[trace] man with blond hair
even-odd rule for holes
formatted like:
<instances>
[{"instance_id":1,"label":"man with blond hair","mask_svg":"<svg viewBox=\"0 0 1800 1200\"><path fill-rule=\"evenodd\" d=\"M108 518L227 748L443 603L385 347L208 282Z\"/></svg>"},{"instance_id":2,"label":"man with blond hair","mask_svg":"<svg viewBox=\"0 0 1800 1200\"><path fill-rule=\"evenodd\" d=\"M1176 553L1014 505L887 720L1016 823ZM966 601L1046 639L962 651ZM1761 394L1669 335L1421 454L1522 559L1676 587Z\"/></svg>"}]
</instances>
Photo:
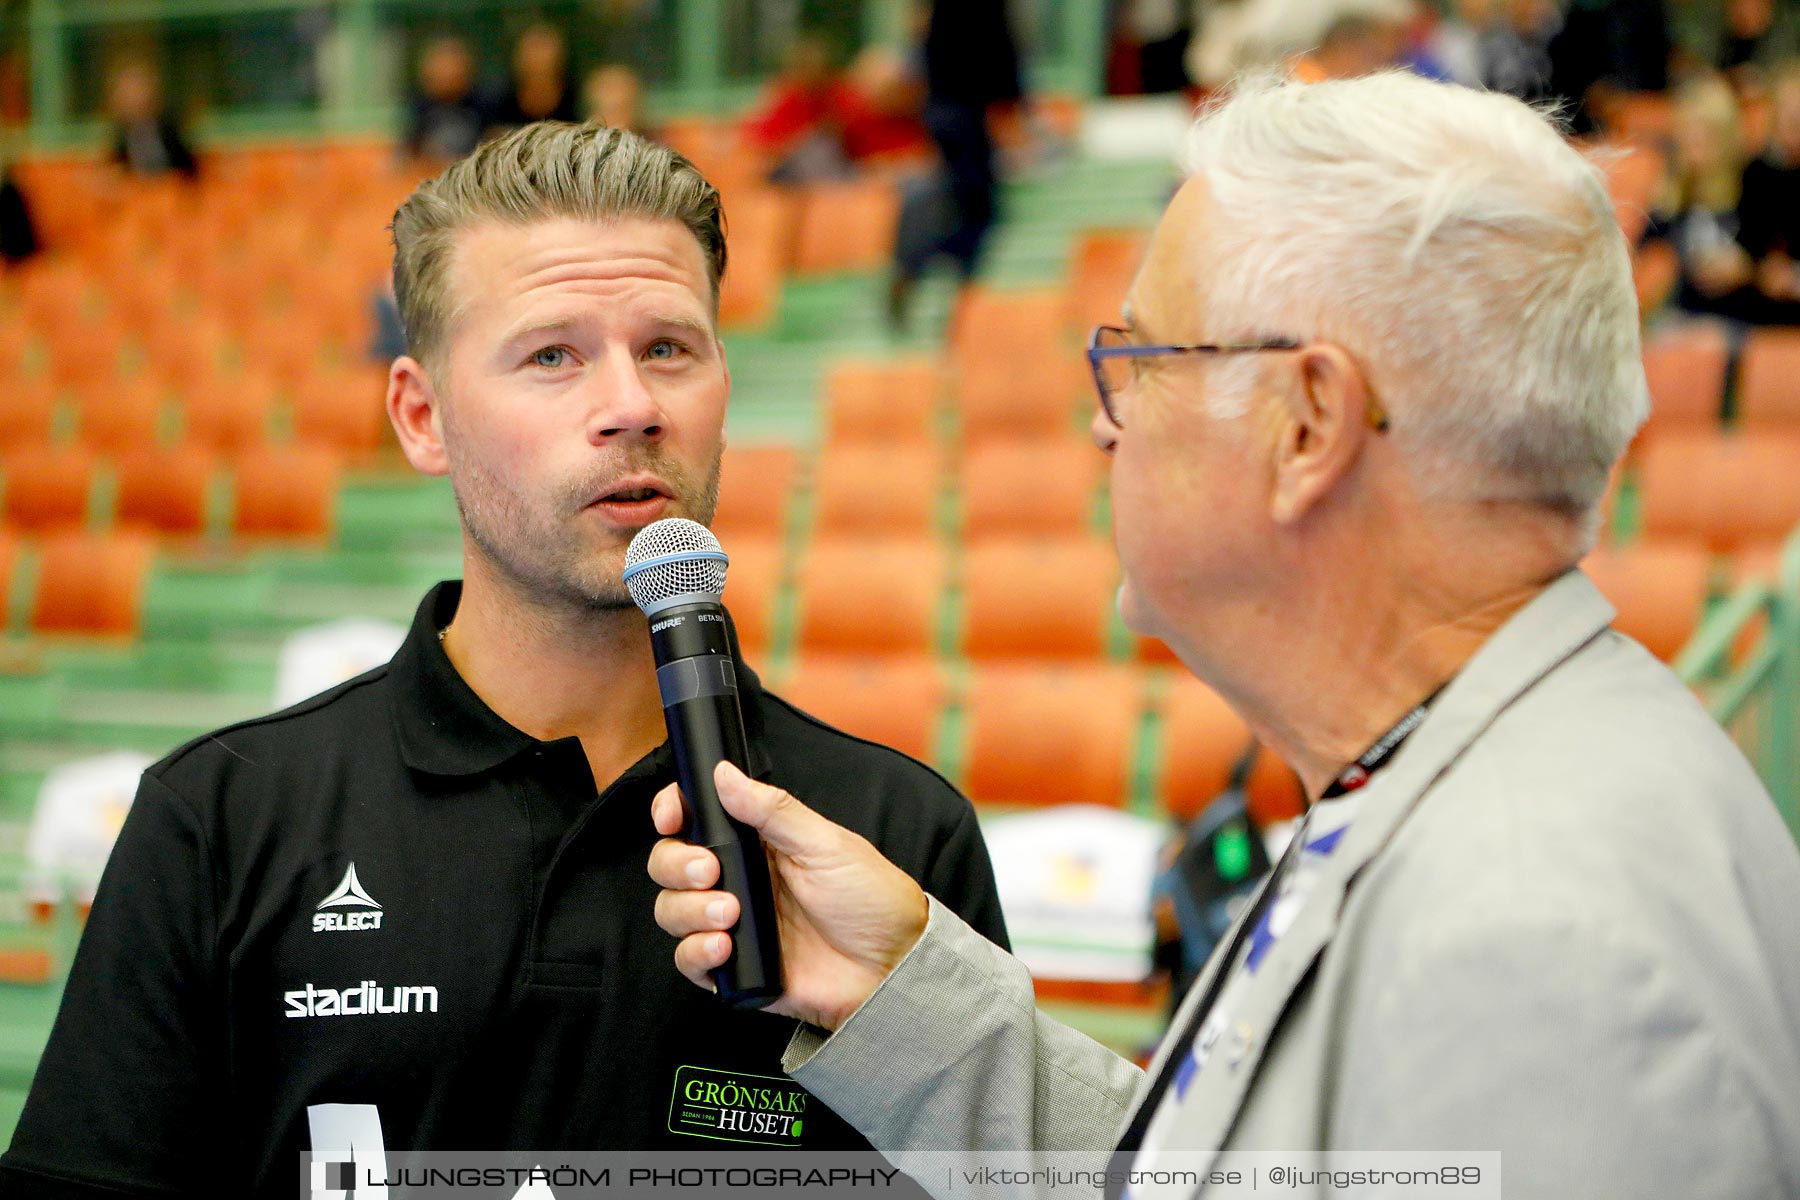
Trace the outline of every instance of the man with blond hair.
<instances>
[{"instance_id":1,"label":"man with blond hair","mask_svg":"<svg viewBox=\"0 0 1800 1200\"><path fill-rule=\"evenodd\" d=\"M1191 177L1156 230L1118 328L1097 330L1088 351L1101 401L1091 432L1112 463L1112 504L1126 624L1162 639L1298 772L1313 803L1283 859L1190 991L1147 1074L1035 1012L1028 973L925 896L865 842L812 811L818 801L719 770L722 801L772 848L790 951L782 1010L805 1020L784 1065L886 1152L1057 1149L1142 1175L1135 1196L1219 1195L1194 1179L1219 1150L1313 1151L1332 1169L1351 1151L1498 1151L1506 1198L1800 1196L1800 856L1748 762L1670 671L1609 625L1614 611L1575 566L1592 543L1608 475L1647 411L1630 263L1600 176L1538 113L1511 99L1389 73L1341 83L1250 82L1196 124ZM718 868L709 852L669 838L650 859L680 967L696 981L727 952L736 905L708 888ZM672 788L652 809L662 833L677 832ZM1387 1166L1482 1166L1443 1154ZM1411 1195L1395 1179L1355 1194Z\"/></svg>"},{"instance_id":2,"label":"man with blond hair","mask_svg":"<svg viewBox=\"0 0 1800 1200\"><path fill-rule=\"evenodd\" d=\"M492 141L415 192L395 215L395 286L410 351L391 366L386 409L410 463L451 481L464 531L463 580L433 588L393 662L294 708L200 738L149 769L103 879L53 1032L0 1178L7 1197L292 1196L299 1157L363 1169L389 1150L866 1149L867 1142L778 1070L793 1020L732 1010L683 982L652 919L650 796L674 776L646 625L619 578L630 537L659 517L713 518L730 380L715 321L726 252L718 193L681 155L622 130L544 122ZM828 728L771 695L739 664L751 773L796 790L842 797L831 816L862 833L977 929L1005 941L989 866L969 804L922 764Z\"/></svg>"}]
</instances>

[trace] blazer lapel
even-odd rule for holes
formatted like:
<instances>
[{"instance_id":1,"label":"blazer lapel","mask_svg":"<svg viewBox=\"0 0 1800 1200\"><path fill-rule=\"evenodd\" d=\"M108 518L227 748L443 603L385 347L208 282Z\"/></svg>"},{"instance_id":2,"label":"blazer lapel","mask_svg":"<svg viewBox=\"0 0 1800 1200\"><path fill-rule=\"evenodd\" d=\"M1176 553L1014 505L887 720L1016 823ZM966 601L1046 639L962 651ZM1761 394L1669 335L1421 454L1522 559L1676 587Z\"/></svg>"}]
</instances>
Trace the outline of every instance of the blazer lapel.
<instances>
[{"instance_id":1,"label":"blazer lapel","mask_svg":"<svg viewBox=\"0 0 1800 1200\"><path fill-rule=\"evenodd\" d=\"M1615 611L1579 571L1571 571L1545 589L1490 638L1440 694L1427 716L1394 757L1361 792L1357 814L1318 873L1301 909L1242 990L1206 1063L1180 1103L1164 1145L1173 1152L1215 1152L1226 1143L1262 1056L1294 993L1334 934L1348 889L1362 869L1385 847L1426 792L1508 705L1607 627ZM1176 1021L1193 1020L1192 1008L1223 965L1215 954L1182 1005ZM1151 1067L1149 1079L1171 1068L1166 1038ZM1188 1160L1183 1169L1203 1170L1196 1160Z\"/></svg>"}]
</instances>

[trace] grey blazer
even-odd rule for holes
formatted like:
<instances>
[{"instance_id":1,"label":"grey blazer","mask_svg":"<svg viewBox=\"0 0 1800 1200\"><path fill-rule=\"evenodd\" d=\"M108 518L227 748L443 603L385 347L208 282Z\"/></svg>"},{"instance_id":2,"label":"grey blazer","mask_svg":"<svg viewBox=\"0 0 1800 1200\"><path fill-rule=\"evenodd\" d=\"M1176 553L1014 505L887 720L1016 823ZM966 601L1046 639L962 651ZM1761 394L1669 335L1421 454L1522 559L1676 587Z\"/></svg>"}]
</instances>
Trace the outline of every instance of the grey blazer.
<instances>
[{"instance_id":1,"label":"grey blazer","mask_svg":"<svg viewBox=\"0 0 1800 1200\"><path fill-rule=\"evenodd\" d=\"M1584 575L1571 571L1515 615L1441 693L1424 723L1362 793L1360 810L1319 882L1234 1009L1231 1027L1181 1102L1171 1150L1498 1150L1507 1198L1800 1198L1800 855L1747 761L1685 688L1637 644L1607 628L1614 612ZM1144 1075L1100 1046L1036 1012L1027 971L934 903L925 937L882 986L833 1036L802 1028L785 1060L794 1077L886 1151L1028 1149L1103 1152L1113 1146L1143 1088ZM1192 1007L1220 965L1215 957L1187 999Z\"/></svg>"}]
</instances>

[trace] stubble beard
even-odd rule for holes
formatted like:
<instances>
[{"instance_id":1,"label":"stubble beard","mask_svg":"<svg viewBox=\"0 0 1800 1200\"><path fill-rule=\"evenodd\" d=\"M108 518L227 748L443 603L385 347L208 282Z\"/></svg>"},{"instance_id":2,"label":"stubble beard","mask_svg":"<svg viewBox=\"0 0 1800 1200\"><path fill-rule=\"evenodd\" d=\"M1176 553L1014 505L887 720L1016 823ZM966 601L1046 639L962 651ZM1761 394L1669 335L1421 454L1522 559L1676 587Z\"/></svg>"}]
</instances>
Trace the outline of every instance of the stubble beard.
<instances>
[{"instance_id":1,"label":"stubble beard","mask_svg":"<svg viewBox=\"0 0 1800 1200\"><path fill-rule=\"evenodd\" d=\"M626 545L593 550L583 545L572 524L593 496L595 485L588 481L561 487L536 511L494 477L485 466L451 450L451 486L463 528L470 543L503 582L528 604L545 610L576 610L600 616L636 607L622 579ZM654 445L628 456L621 473L652 473L671 487L674 514L709 524L717 508L721 459L718 453L699 480Z\"/></svg>"}]
</instances>

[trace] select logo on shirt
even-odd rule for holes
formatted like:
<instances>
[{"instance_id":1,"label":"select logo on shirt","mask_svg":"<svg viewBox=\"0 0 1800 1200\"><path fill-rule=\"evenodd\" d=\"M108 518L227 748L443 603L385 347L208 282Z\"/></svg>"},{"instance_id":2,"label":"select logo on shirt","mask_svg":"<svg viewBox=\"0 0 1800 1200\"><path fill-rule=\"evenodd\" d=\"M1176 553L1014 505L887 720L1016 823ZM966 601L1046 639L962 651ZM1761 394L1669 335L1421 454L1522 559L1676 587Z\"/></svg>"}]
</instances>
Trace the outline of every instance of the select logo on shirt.
<instances>
[{"instance_id":1,"label":"select logo on shirt","mask_svg":"<svg viewBox=\"0 0 1800 1200\"><path fill-rule=\"evenodd\" d=\"M352 862L339 885L316 906L312 922L313 932L375 930L380 928L383 915L382 906L370 896L357 877L356 865ZM355 909L360 911L324 911L329 910Z\"/></svg>"},{"instance_id":2,"label":"select logo on shirt","mask_svg":"<svg viewBox=\"0 0 1800 1200\"><path fill-rule=\"evenodd\" d=\"M394 986L385 989L374 980L366 980L343 989L319 988L308 982L302 990L287 991L283 995L287 1018L337 1017L361 1015L379 1015L438 1012L439 990L434 986Z\"/></svg>"},{"instance_id":3,"label":"select logo on shirt","mask_svg":"<svg viewBox=\"0 0 1800 1200\"><path fill-rule=\"evenodd\" d=\"M676 1070L668 1124L671 1132L721 1140L796 1145L802 1136L809 1093L789 1079L683 1065Z\"/></svg>"}]
</instances>

